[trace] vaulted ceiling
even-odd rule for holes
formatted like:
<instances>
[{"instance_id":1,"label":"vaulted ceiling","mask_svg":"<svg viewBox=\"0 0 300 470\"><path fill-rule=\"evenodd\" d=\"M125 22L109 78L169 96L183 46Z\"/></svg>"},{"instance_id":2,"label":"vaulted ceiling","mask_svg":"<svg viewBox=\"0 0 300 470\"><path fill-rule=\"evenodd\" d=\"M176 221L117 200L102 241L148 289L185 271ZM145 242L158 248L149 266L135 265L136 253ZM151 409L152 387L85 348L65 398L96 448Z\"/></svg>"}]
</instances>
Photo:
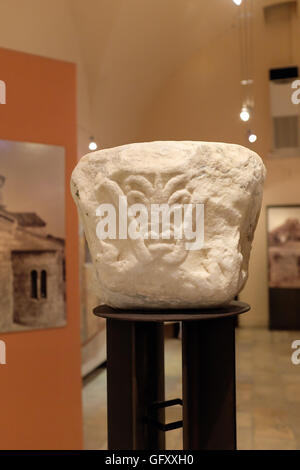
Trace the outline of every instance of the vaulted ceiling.
<instances>
[{"instance_id":1,"label":"vaulted ceiling","mask_svg":"<svg viewBox=\"0 0 300 470\"><path fill-rule=\"evenodd\" d=\"M214 38L233 26L236 16L236 7L231 0L70 0L69 5L76 25L87 76L94 133L99 137L103 136L105 146L127 142L138 138L139 124L149 105L163 85L197 50L205 48ZM118 129L117 136L114 129Z\"/></svg>"},{"instance_id":2,"label":"vaulted ceiling","mask_svg":"<svg viewBox=\"0 0 300 470\"><path fill-rule=\"evenodd\" d=\"M94 134L102 148L148 138L146 130L155 122L159 131L150 131L149 139L188 136L199 139L210 133L188 132L192 126L205 123L213 129L216 122L207 120L207 111L211 104L211 98L220 76L227 77L227 101L222 104L224 108L240 107L239 88L240 47L237 27L238 16L243 10L235 5L232 0L25 0L0 0L0 46L53 58L75 62L78 70L78 101L79 155L86 151L89 137ZM263 7L278 0L252 0L255 7L255 65L257 69L257 106L265 102L268 68L298 63L299 39L299 20L296 14L285 21L280 9L272 15L273 21L264 22ZM182 116L176 122L169 119L174 110L180 94ZM180 132L160 132L165 122L170 122L169 129L180 128ZM267 107L256 113L257 117L267 117ZM239 140L228 124L228 134ZM238 108L227 114L232 117L238 114ZM187 77L183 83L181 77L186 69ZM160 112L167 107L173 107L169 112ZM227 134L214 137L228 139ZM209 106L203 107L204 100L209 101ZM172 85L177 77L176 90ZM190 102L185 106L186 96ZM202 108L201 117L197 111ZM229 85L232 93L228 94Z\"/></svg>"}]
</instances>

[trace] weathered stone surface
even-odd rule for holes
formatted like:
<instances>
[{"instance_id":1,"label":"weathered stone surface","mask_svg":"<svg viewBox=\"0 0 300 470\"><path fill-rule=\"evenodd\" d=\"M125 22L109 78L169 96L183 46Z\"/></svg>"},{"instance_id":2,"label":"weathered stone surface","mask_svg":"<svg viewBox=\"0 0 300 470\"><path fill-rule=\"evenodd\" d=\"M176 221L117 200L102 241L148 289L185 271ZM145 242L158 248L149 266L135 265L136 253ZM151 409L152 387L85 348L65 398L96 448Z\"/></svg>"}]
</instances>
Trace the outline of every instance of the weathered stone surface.
<instances>
[{"instance_id":1,"label":"weathered stone surface","mask_svg":"<svg viewBox=\"0 0 300 470\"><path fill-rule=\"evenodd\" d=\"M80 214L95 267L103 302L112 306L123 308L133 307L156 308L207 307L225 304L236 296L246 282L250 250L260 210L265 170L261 158L254 152L241 146L230 144L185 141L187 142L156 142L132 144L91 153L82 158L73 172L71 184L72 193ZM204 204L204 244L200 249L188 250L185 239L157 240L140 238L136 240L129 239L99 239L95 233L100 219L96 211L100 204L114 204L117 208L119 195L127 196L128 205L141 202L150 210L151 204Z\"/></svg>"}]
</instances>

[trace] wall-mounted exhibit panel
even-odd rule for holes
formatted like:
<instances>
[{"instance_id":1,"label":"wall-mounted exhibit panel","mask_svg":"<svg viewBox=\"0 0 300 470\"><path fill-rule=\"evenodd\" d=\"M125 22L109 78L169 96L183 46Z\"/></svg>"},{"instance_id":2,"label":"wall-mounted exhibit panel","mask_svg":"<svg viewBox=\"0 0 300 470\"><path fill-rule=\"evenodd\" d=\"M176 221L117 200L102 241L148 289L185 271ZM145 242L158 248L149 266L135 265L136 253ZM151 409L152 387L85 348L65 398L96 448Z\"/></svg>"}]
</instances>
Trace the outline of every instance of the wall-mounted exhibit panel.
<instances>
[{"instance_id":1,"label":"wall-mounted exhibit panel","mask_svg":"<svg viewBox=\"0 0 300 470\"><path fill-rule=\"evenodd\" d=\"M267 206L268 243L269 292L270 324L270 329L287 329L296 330L300 328L299 306L300 300L300 205L281 205L276 206Z\"/></svg>"},{"instance_id":2,"label":"wall-mounted exhibit panel","mask_svg":"<svg viewBox=\"0 0 300 470\"><path fill-rule=\"evenodd\" d=\"M76 67L72 64L0 48L1 80L5 85L5 102L0 106L0 337L6 348L6 364L0 365L0 398L3 405L1 412L0 449L80 449L82 445L82 425L80 359L80 328L78 274L78 236L76 212L68 190L71 171L76 163Z\"/></svg>"}]
</instances>

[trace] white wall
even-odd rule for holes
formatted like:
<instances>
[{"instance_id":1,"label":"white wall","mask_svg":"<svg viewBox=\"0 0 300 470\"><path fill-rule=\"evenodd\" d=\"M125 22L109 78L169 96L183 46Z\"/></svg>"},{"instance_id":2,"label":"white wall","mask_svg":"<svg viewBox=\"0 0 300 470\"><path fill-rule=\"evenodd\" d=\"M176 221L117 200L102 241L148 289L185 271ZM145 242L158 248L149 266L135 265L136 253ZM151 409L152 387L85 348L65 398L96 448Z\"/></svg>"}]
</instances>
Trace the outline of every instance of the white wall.
<instances>
[{"instance_id":1,"label":"white wall","mask_svg":"<svg viewBox=\"0 0 300 470\"><path fill-rule=\"evenodd\" d=\"M77 64L78 93L78 155L86 153L91 126L89 92L86 73L78 33L70 12L69 0L0 0L0 47L7 48L57 59L73 62Z\"/></svg>"}]
</instances>

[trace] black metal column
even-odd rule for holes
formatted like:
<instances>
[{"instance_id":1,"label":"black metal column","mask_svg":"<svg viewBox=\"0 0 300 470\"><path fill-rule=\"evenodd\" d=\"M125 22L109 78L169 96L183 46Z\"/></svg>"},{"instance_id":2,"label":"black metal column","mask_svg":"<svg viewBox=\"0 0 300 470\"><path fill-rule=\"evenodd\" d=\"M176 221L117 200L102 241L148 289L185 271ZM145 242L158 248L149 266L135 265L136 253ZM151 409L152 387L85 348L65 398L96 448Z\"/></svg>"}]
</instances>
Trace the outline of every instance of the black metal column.
<instances>
[{"instance_id":1,"label":"black metal column","mask_svg":"<svg viewBox=\"0 0 300 470\"><path fill-rule=\"evenodd\" d=\"M183 449L188 450L236 450L236 406L235 373L235 335L234 318L221 318L216 320L198 321L183 321L182 341L183 375Z\"/></svg>"},{"instance_id":2,"label":"black metal column","mask_svg":"<svg viewBox=\"0 0 300 470\"><path fill-rule=\"evenodd\" d=\"M164 400L164 333L163 324L159 323L122 321L107 318L107 378L108 422L108 450L139 450L143 449L156 450L163 450L165 446L165 437L164 432L158 429L147 420L150 406L155 402ZM158 409L153 417L156 421L164 421L164 410Z\"/></svg>"}]
</instances>

